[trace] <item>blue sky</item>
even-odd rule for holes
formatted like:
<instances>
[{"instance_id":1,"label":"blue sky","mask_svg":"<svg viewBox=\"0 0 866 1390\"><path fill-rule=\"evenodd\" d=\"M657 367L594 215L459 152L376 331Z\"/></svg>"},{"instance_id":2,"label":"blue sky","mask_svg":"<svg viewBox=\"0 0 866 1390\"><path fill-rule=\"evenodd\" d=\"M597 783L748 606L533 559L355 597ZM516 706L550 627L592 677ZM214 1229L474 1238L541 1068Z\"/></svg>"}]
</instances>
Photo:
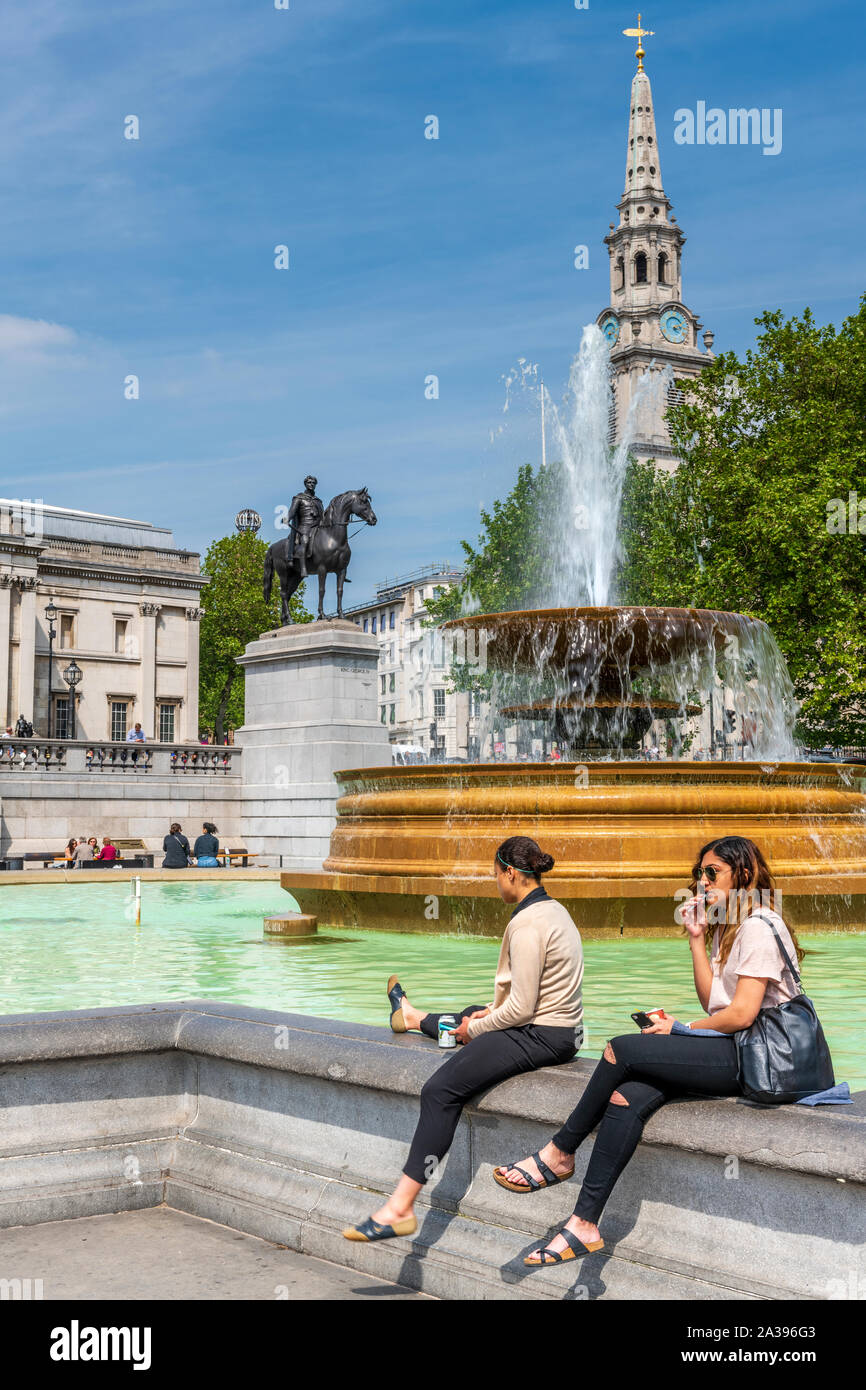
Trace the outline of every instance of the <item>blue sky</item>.
<instances>
[{"instance_id":1,"label":"blue sky","mask_svg":"<svg viewBox=\"0 0 866 1390\"><path fill-rule=\"evenodd\" d=\"M324 500L347 487L368 485L381 525L354 542L352 602L368 597L376 581L434 560L459 560L459 537L476 537L479 505L507 492L520 462L537 459L537 419L528 407L503 414L505 377L520 357L539 364L553 396L561 395L582 328L609 302L605 234L622 190L634 45L620 30L636 23L636 8L597 0L577 11L570 0L437 0L295 0L278 12L268 0L146 0L124 7L97 0L18 0L0 7L0 492L171 524L179 544L198 549L230 530L239 507L255 506L274 539L273 516L313 469ZM840 323L864 290L862 11L852 3L776 0L708 6L657 0L644 15L664 185L685 234L684 295L723 348L742 352L754 339L753 318L768 306L796 313L809 303L820 320ZM783 152L766 158L758 147L676 146L673 111L698 103L783 109ZM590 246L590 269L573 269L573 246ZM291 269L273 269L274 246L289 245ZM124 117L139 116L140 140L123 139ZM140 400L124 400L124 377L140 377ZM440 377L439 400L424 399L427 374ZM440 119L439 141L423 138L428 114Z\"/></svg>"}]
</instances>

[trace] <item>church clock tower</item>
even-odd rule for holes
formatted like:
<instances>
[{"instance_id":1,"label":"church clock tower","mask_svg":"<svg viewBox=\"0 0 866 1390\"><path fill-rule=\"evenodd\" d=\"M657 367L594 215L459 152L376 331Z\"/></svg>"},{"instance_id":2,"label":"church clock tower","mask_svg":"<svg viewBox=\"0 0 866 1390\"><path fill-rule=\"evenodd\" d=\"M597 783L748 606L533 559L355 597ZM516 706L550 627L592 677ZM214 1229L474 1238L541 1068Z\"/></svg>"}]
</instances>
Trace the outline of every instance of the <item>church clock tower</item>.
<instances>
[{"instance_id":1,"label":"church clock tower","mask_svg":"<svg viewBox=\"0 0 866 1390\"><path fill-rule=\"evenodd\" d=\"M682 300L682 249L685 239L663 188L650 82L643 66L642 38L653 33L642 29L639 15L637 28L623 32L638 39L638 68L632 82L625 189L618 207L619 226L612 224L605 242L609 249L611 300L596 321L610 344L613 369L610 442L615 443L624 436L626 417L644 371L662 373L669 366L675 379L697 377L712 356L713 333L702 333L706 353L697 346L701 322ZM661 466L674 471L679 461L672 447L665 419L666 407L679 398L678 390L659 379L654 388L640 394L628 432L633 439L632 452L643 461L653 456Z\"/></svg>"}]
</instances>

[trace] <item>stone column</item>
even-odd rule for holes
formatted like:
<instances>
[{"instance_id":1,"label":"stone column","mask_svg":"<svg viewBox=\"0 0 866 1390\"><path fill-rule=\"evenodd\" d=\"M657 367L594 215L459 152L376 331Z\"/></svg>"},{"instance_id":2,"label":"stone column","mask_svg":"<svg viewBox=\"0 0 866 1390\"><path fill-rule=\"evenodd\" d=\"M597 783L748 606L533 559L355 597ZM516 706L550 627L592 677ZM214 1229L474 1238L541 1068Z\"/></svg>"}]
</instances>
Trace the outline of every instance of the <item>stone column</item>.
<instances>
[{"instance_id":1,"label":"stone column","mask_svg":"<svg viewBox=\"0 0 866 1390\"><path fill-rule=\"evenodd\" d=\"M186 612L187 623L186 680L186 689L183 707L183 737L186 742L197 742L199 733L199 643L200 633L199 624L205 610L197 607L187 607Z\"/></svg>"},{"instance_id":2,"label":"stone column","mask_svg":"<svg viewBox=\"0 0 866 1390\"><path fill-rule=\"evenodd\" d=\"M378 640L346 619L294 625L276 630L249 644L238 662L245 670L245 723L236 736L243 749L241 823L245 843L252 852L284 855L283 868L319 870L329 851L330 834L336 822L336 770L391 765L388 731L378 718Z\"/></svg>"},{"instance_id":3,"label":"stone column","mask_svg":"<svg viewBox=\"0 0 866 1390\"><path fill-rule=\"evenodd\" d=\"M156 719L156 621L161 605L153 602L145 602L138 604L141 617L141 652L139 697L140 709L134 712L130 726L139 719L148 740L155 740L158 735L158 728L154 727Z\"/></svg>"},{"instance_id":4,"label":"stone column","mask_svg":"<svg viewBox=\"0 0 866 1390\"><path fill-rule=\"evenodd\" d=\"M31 576L20 576L15 579L21 595L19 655L19 680L18 685L20 710L15 714L21 713L32 722L39 712L34 709L35 691L36 592L37 579ZM34 732L47 734L47 730L38 729L34 723Z\"/></svg>"},{"instance_id":5,"label":"stone column","mask_svg":"<svg viewBox=\"0 0 866 1390\"><path fill-rule=\"evenodd\" d=\"M11 649L10 643L11 605L11 576L7 574L0 574L0 732L4 731L9 723L15 724L8 707L10 676Z\"/></svg>"}]
</instances>

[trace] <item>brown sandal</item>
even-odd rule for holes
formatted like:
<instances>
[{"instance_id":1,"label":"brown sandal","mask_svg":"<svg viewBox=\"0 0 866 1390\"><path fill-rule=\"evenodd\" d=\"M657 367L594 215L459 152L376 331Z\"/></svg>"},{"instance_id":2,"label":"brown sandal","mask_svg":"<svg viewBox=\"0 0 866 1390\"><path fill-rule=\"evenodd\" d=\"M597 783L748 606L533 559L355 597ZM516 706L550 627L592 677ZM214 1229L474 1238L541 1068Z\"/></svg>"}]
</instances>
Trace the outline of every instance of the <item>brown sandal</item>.
<instances>
[{"instance_id":1,"label":"brown sandal","mask_svg":"<svg viewBox=\"0 0 866 1390\"><path fill-rule=\"evenodd\" d=\"M536 1180L523 1168L516 1163L501 1165L493 1169L493 1177L495 1182L502 1187L513 1192L523 1194L552 1186L570 1179L574 1173L574 1167L569 1174L557 1176L540 1157L540 1151L531 1155L544 1181ZM512 1183L500 1175L512 1169L522 1174L528 1185Z\"/></svg>"},{"instance_id":2,"label":"brown sandal","mask_svg":"<svg viewBox=\"0 0 866 1390\"><path fill-rule=\"evenodd\" d=\"M539 1259L533 1260L527 1257L523 1261L524 1265L530 1268L541 1268L573 1260L590 1253L596 1253L604 1248L604 1241L600 1239L587 1245L564 1226L558 1233L562 1236L570 1248L561 1252L551 1251L548 1246L538 1250Z\"/></svg>"}]
</instances>

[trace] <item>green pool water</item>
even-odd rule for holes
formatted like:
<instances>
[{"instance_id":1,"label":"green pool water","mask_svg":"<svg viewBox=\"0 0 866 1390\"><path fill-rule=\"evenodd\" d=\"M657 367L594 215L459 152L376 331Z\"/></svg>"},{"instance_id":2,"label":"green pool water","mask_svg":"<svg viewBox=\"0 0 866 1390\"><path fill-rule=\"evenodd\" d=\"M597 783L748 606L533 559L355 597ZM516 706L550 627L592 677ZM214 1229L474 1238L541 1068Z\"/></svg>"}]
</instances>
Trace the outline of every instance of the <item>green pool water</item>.
<instances>
[{"instance_id":1,"label":"green pool water","mask_svg":"<svg viewBox=\"0 0 866 1390\"><path fill-rule=\"evenodd\" d=\"M0 1014L129 1004L185 998L204 998L375 1024L387 1022L386 978L396 971L413 1003L436 1011L491 999L499 942L487 939L324 929L309 943L262 937L262 917L297 905L275 882L161 883L142 884L142 924L136 928L128 883L0 887ZM699 1015L686 940L623 940L585 942L584 1008L587 1037L584 1056L599 1056L608 1037L632 1030L631 1011L656 1005L685 1020ZM840 934L807 937L804 986L815 1001L832 1050L837 1078L857 1089L866 1089L863 1001L866 996L866 935Z\"/></svg>"}]
</instances>

